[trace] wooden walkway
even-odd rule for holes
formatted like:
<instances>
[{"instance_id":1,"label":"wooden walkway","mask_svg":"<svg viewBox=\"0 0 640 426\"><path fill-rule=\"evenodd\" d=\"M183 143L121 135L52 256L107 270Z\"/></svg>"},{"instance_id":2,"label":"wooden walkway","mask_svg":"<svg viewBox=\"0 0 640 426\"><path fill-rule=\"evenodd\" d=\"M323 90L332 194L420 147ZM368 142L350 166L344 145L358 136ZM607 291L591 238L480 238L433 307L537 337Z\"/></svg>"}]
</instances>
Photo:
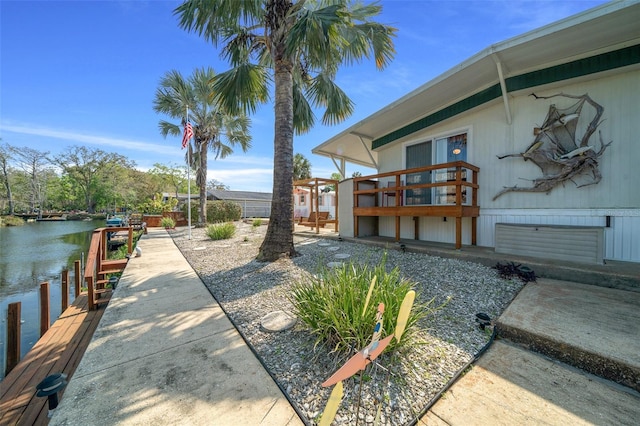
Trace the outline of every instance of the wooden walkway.
<instances>
[{"instance_id":1,"label":"wooden walkway","mask_svg":"<svg viewBox=\"0 0 640 426\"><path fill-rule=\"evenodd\" d=\"M87 293L82 293L61 315L14 369L0 382L0 425L47 425L49 420L47 416L48 412L48 403L46 397L36 397L36 385L49 375L62 372L68 376L67 381L71 378L83 355L104 312L104 308L88 311Z\"/></svg>"}]
</instances>

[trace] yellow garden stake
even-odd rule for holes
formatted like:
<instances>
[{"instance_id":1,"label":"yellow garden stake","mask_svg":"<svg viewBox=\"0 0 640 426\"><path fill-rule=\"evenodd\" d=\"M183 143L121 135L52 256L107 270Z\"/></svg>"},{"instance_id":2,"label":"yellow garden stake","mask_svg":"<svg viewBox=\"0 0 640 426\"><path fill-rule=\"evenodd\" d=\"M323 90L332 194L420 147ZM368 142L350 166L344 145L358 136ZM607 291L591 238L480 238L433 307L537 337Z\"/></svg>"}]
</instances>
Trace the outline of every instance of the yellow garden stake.
<instances>
[{"instance_id":1,"label":"yellow garden stake","mask_svg":"<svg viewBox=\"0 0 640 426\"><path fill-rule=\"evenodd\" d=\"M395 332L395 338L397 342L399 342L403 333L404 333L408 320L410 312L412 308L415 298L415 290L410 290L405 296L402 303L398 314Z\"/></svg>"},{"instance_id":2,"label":"yellow garden stake","mask_svg":"<svg viewBox=\"0 0 640 426\"><path fill-rule=\"evenodd\" d=\"M364 317L370 300L372 293L374 287L377 279L377 276L374 275L369 288L368 293L365 300L364 308L362 313L362 317Z\"/></svg>"},{"instance_id":3,"label":"yellow garden stake","mask_svg":"<svg viewBox=\"0 0 640 426\"><path fill-rule=\"evenodd\" d=\"M331 393L328 401L324 411L319 422L319 426L329 426L335 417L340 403L343 397L343 384L340 380L334 387Z\"/></svg>"}]
</instances>

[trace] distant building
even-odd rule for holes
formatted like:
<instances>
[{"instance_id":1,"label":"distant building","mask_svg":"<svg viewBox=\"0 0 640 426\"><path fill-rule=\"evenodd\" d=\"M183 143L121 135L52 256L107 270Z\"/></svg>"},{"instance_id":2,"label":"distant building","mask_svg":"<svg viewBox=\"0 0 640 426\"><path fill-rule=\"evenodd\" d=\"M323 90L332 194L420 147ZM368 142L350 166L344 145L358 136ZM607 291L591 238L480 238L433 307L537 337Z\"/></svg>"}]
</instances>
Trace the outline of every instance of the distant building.
<instances>
[{"instance_id":1,"label":"distant building","mask_svg":"<svg viewBox=\"0 0 640 426\"><path fill-rule=\"evenodd\" d=\"M232 201L238 203L242 209L242 217L245 218L249 217L264 218L270 218L271 208L272 194L270 193L243 191L209 190L207 193L207 200L215 200Z\"/></svg>"},{"instance_id":2,"label":"distant building","mask_svg":"<svg viewBox=\"0 0 640 426\"><path fill-rule=\"evenodd\" d=\"M297 187L293 190L294 196L294 218L308 217L311 210L311 191L308 189ZM336 199L334 191L323 192L321 191L316 199L313 203L313 211L317 211L321 212L325 211L329 211L329 218L335 218L335 211Z\"/></svg>"}]
</instances>

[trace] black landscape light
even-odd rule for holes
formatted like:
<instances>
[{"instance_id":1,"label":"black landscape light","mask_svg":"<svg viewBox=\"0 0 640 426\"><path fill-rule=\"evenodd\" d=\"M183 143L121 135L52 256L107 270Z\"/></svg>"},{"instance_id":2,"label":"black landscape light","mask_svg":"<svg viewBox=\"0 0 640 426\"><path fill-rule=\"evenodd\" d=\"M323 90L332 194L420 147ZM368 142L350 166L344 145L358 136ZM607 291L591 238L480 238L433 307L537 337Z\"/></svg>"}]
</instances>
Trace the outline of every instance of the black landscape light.
<instances>
[{"instance_id":1,"label":"black landscape light","mask_svg":"<svg viewBox=\"0 0 640 426\"><path fill-rule=\"evenodd\" d=\"M68 382L66 380L67 374L57 373L47 377L36 386L37 391L36 396L41 397L48 396L48 417L52 417L53 410L57 408L59 401L58 396L58 392L66 386Z\"/></svg>"},{"instance_id":2,"label":"black landscape light","mask_svg":"<svg viewBox=\"0 0 640 426\"><path fill-rule=\"evenodd\" d=\"M480 329L484 330L486 326L490 326L491 324L491 318L485 313L477 313L476 316L476 322L479 323Z\"/></svg>"}]
</instances>

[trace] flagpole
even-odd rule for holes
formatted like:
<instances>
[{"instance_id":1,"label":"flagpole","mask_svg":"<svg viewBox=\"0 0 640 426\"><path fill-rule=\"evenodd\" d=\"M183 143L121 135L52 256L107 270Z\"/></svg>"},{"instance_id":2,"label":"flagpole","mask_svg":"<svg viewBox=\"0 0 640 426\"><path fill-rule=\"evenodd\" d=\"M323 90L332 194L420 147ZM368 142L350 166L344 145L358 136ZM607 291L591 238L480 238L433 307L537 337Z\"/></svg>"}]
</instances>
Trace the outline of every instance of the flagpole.
<instances>
[{"instance_id":1,"label":"flagpole","mask_svg":"<svg viewBox=\"0 0 640 426\"><path fill-rule=\"evenodd\" d=\"M192 236L191 233L191 202L190 179L191 157L190 153L191 151L191 145L189 140L188 153L187 157L188 159L188 238L190 241ZM185 126L187 125L189 118L189 109L186 105L186 121Z\"/></svg>"}]
</instances>

